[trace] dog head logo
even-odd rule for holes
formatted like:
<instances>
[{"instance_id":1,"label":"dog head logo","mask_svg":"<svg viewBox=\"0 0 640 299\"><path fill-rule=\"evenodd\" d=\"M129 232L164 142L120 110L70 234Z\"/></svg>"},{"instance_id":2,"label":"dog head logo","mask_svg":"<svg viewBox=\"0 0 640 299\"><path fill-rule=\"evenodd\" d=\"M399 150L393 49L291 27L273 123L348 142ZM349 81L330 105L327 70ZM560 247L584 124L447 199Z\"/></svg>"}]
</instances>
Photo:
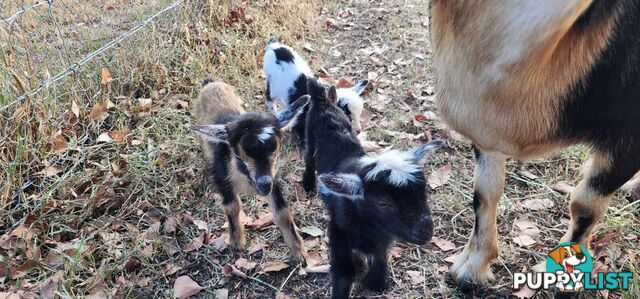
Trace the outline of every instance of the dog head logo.
<instances>
[{"instance_id":1,"label":"dog head logo","mask_svg":"<svg viewBox=\"0 0 640 299\"><path fill-rule=\"evenodd\" d=\"M574 272L575 267L586 262L586 257L581 248L580 244L570 244L567 246L559 246L547 255L557 264L564 268L564 272L569 273Z\"/></svg>"},{"instance_id":2,"label":"dog head logo","mask_svg":"<svg viewBox=\"0 0 640 299\"><path fill-rule=\"evenodd\" d=\"M558 245L549 252L546 261L546 271L556 273L559 275L565 274L569 274L591 273L592 269L592 260L588 251L581 245L576 243L566 242ZM560 290L574 290L576 291L582 288L583 284L580 282L570 282L568 283L558 283L557 286Z\"/></svg>"}]
</instances>

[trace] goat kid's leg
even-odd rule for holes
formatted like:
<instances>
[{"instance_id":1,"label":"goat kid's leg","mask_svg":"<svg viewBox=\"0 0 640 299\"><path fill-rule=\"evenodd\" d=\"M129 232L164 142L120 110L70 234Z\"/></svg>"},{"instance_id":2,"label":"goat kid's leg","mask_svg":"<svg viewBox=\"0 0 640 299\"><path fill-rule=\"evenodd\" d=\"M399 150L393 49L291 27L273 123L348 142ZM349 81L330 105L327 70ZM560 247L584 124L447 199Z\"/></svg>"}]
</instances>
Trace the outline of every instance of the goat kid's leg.
<instances>
[{"instance_id":1,"label":"goat kid's leg","mask_svg":"<svg viewBox=\"0 0 640 299\"><path fill-rule=\"evenodd\" d=\"M474 192L473 207L475 215L475 221L474 228L464 249L451 268L450 272L460 288L464 291L468 290L474 283L485 284L494 277L489 268L491 261L497 257L498 247L496 215L499 200L503 194L506 158L503 154L496 152L482 151L474 147L476 158L476 165L474 173Z\"/></svg>"},{"instance_id":2,"label":"goat kid's leg","mask_svg":"<svg viewBox=\"0 0 640 299\"><path fill-rule=\"evenodd\" d=\"M294 221L287 204L281 193L279 184L276 181L273 186L272 193L269 199L269 204L273 210L274 218L274 222L279 228L282 233L284 241L290 249L292 258L298 262L305 263L307 255L307 252L302 239L298 232L298 229Z\"/></svg>"},{"instance_id":3,"label":"goat kid's leg","mask_svg":"<svg viewBox=\"0 0 640 299\"><path fill-rule=\"evenodd\" d=\"M273 99L270 95L270 88L268 82L265 94L265 103L269 112L273 114L274 114L277 112L275 103Z\"/></svg>"},{"instance_id":4,"label":"goat kid's leg","mask_svg":"<svg viewBox=\"0 0 640 299\"><path fill-rule=\"evenodd\" d=\"M221 168L216 169L212 168L211 173L207 173L207 180L213 179L218 190L222 196L222 203L224 211L228 221L228 230L230 237L230 246L234 249L239 250L243 249L246 243L243 224L240 221L239 216L241 209L241 201L239 196L235 191L230 183L227 182L227 178L228 174Z\"/></svg>"},{"instance_id":5,"label":"goat kid's leg","mask_svg":"<svg viewBox=\"0 0 640 299\"><path fill-rule=\"evenodd\" d=\"M317 188L316 175L316 169L315 160L313 157L313 153L307 151L305 155L305 167L302 184L305 191L310 195L315 193ZM308 143L306 147L311 147Z\"/></svg>"},{"instance_id":6,"label":"goat kid's leg","mask_svg":"<svg viewBox=\"0 0 640 299\"><path fill-rule=\"evenodd\" d=\"M244 225L240 221L239 216L241 209L241 202L239 196L235 193L231 192L231 193L222 192L223 202L223 209L227 218L228 222L228 230L230 237L230 245L233 249L240 250L244 248L246 244L244 229Z\"/></svg>"},{"instance_id":7,"label":"goat kid's leg","mask_svg":"<svg viewBox=\"0 0 640 299\"><path fill-rule=\"evenodd\" d=\"M626 182L634 176L640 167L640 151L627 150L627 151L609 154L610 153L596 152L593 154L592 164L590 168L571 194L570 206L571 220L569 228L567 232L561 240L561 242L576 242L582 244L585 248L589 248L589 244L593 228L603 217L615 192Z\"/></svg>"},{"instance_id":8,"label":"goat kid's leg","mask_svg":"<svg viewBox=\"0 0 640 299\"><path fill-rule=\"evenodd\" d=\"M388 288L387 279L388 275L387 255L386 250L381 252L372 254L368 256L369 262L369 267L367 272L363 280L363 284L367 289L378 292L382 292Z\"/></svg>"},{"instance_id":9,"label":"goat kid's leg","mask_svg":"<svg viewBox=\"0 0 640 299\"><path fill-rule=\"evenodd\" d=\"M353 260L352 249L348 242L348 239L336 228L331 226L331 223L329 228L330 238L330 248L332 291L332 299L344 299L349 297L350 290L356 273L356 266Z\"/></svg>"}]
</instances>

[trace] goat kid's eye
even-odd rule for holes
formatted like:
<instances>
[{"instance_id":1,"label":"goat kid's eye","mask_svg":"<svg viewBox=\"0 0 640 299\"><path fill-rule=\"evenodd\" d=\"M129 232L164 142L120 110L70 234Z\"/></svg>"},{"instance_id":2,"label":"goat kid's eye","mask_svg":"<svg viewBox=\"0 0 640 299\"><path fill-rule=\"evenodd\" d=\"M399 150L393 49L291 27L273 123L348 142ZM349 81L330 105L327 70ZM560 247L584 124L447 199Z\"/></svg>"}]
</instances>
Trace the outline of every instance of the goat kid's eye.
<instances>
[{"instance_id":1,"label":"goat kid's eye","mask_svg":"<svg viewBox=\"0 0 640 299\"><path fill-rule=\"evenodd\" d=\"M382 209L388 210L393 208L393 206L389 203L384 201L380 201L377 203L378 207L380 207Z\"/></svg>"}]
</instances>

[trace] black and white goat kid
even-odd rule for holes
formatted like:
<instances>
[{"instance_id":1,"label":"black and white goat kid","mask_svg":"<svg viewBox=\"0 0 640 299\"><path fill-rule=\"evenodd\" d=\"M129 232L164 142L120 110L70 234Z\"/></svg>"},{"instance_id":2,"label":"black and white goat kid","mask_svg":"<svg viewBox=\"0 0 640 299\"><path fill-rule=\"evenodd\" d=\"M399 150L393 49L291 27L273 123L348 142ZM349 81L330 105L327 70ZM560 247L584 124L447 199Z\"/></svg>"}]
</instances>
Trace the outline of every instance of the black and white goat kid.
<instances>
[{"instance_id":1,"label":"black and white goat kid","mask_svg":"<svg viewBox=\"0 0 640 299\"><path fill-rule=\"evenodd\" d=\"M220 81L205 79L202 88L196 110L197 125L190 128L201 136L201 146L206 158L205 178L208 184L214 184L222 196L224 211L227 217L232 248L240 249L245 246L244 228L239 218L241 207L240 194L257 194L269 197L269 204L274 212L274 221L281 231L294 259L303 262L307 253L289 210L288 206L281 193L280 186L276 177L276 170L281 144L280 125L272 114L257 112L246 113L242 107L242 102L236 95L233 87Z\"/></svg>"},{"instance_id":2,"label":"black and white goat kid","mask_svg":"<svg viewBox=\"0 0 640 299\"><path fill-rule=\"evenodd\" d=\"M295 51L291 48L280 43L274 38L267 45L265 52L263 66L265 75L267 79L266 104L270 112L276 113L276 102L280 104L285 110L295 101L302 96L307 95L307 82L308 78L313 78L313 74L307 62ZM361 96L369 82L368 80L362 80L354 86L350 88L337 88L338 101L337 104L344 112L352 123L353 128L358 134L362 130L361 125L361 118L364 108L363 101Z\"/></svg>"},{"instance_id":3,"label":"black and white goat kid","mask_svg":"<svg viewBox=\"0 0 640 299\"><path fill-rule=\"evenodd\" d=\"M343 112L335 106L337 95L335 87L331 87L328 91L314 80L309 80L310 99L293 124L293 134L304 134L304 145L305 171L303 183L308 191L315 189L316 171L319 175L317 179L318 190L330 215L329 232L330 239L333 298L347 298L357 271L357 265L362 255L366 256L369 268L363 279L364 287L378 292L387 288L387 252L395 237L417 244L424 244L432 238L433 224L428 203L428 190L420 162L425 154L441 146L441 140L418 146L408 151L393 150L374 155L366 155Z\"/></svg>"}]
</instances>

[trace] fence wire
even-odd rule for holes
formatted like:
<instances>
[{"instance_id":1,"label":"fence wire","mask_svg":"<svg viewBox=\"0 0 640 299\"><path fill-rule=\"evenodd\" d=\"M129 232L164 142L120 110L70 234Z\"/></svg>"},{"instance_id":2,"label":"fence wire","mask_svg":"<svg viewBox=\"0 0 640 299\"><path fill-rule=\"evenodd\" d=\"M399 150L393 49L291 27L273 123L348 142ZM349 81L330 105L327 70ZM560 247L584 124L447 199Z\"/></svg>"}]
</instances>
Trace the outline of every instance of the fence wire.
<instances>
[{"instance_id":1,"label":"fence wire","mask_svg":"<svg viewBox=\"0 0 640 299\"><path fill-rule=\"evenodd\" d=\"M184 30L198 13L208 10L217 0L0 0L0 170L0 230L14 226L27 216L24 212L37 210L62 189L66 189L78 174L73 171L50 175L46 169L84 169L92 158L104 155L94 142L100 133L106 130L117 130L119 125L117 114L107 121L92 121L90 113L97 103L113 101L119 103L121 97L144 90L144 95L148 97L148 86L141 86L142 82L155 82L156 70L165 68L153 53L161 50L169 52L175 42L180 41ZM102 69L112 70L113 84L102 84ZM68 143L67 150L56 152L56 142Z\"/></svg>"},{"instance_id":2,"label":"fence wire","mask_svg":"<svg viewBox=\"0 0 640 299\"><path fill-rule=\"evenodd\" d=\"M0 113L25 99L38 93L77 71L98 56L105 53L148 26L156 19L167 14L185 0L165 1L93 1L71 0L44 0L33 2L22 0L9 0L0 2L0 53L4 67L0 72Z\"/></svg>"}]
</instances>

